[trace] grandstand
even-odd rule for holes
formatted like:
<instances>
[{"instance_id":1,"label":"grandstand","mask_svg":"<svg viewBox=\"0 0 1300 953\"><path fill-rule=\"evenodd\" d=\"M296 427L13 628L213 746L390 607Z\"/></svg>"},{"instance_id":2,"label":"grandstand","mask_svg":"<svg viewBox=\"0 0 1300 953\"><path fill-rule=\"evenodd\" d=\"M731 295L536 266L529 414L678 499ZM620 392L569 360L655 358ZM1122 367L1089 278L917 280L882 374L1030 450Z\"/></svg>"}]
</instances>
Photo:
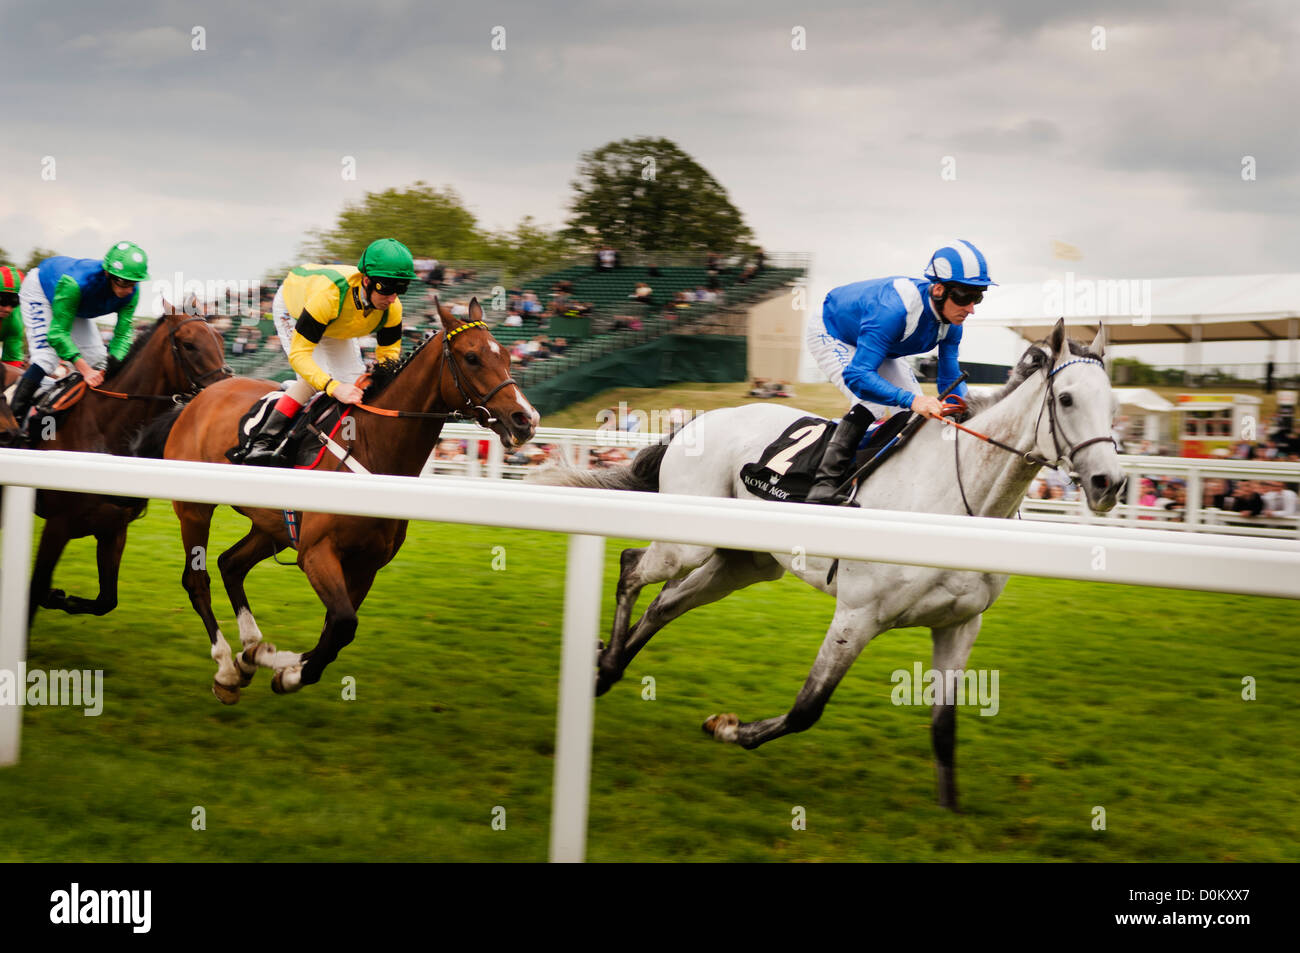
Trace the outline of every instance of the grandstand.
<instances>
[{"instance_id":1,"label":"grandstand","mask_svg":"<svg viewBox=\"0 0 1300 953\"><path fill-rule=\"evenodd\" d=\"M593 364L620 353L627 359L614 362L621 375L631 362L639 368L660 368L659 352L652 356L644 349L672 335L712 335L717 340L690 349L697 361L679 353L673 361L676 379L693 368L701 380L745 380L745 343L748 309L782 293L808 273L804 256L769 256L765 268L747 276L738 263L720 268L713 288L720 293L716 302L690 300L688 307L675 307L678 292L693 293L711 283L708 269L681 256L661 254L658 265L640 264L599 271L587 258L511 282L511 292L534 291L546 312L560 282L569 282L575 307L563 315L527 315L522 326L512 327L504 323L514 296L505 294L508 275L500 263L475 261L447 264L447 275L472 270L473 276L434 287L418 281L401 297L408 338L417 339L434 326L433 295L446 307L458 307L477 296L497 340L507 347L543 336L568 342L564 352L518 362L513 374L544 414L609 385ZM274 343L275 327L265 313L255 328L236 319L225 332L227 360L238 375L284 381L294 375L281 348ZM654 289L648 302L635 300L633 291L641 281ZM661 372L652 369L643 379L626 381L637 386L654 386ZM361 339L363 347L373 347L373 340ZM537 400L532 390L544 385Z\"/></svg>"}]
</instances>

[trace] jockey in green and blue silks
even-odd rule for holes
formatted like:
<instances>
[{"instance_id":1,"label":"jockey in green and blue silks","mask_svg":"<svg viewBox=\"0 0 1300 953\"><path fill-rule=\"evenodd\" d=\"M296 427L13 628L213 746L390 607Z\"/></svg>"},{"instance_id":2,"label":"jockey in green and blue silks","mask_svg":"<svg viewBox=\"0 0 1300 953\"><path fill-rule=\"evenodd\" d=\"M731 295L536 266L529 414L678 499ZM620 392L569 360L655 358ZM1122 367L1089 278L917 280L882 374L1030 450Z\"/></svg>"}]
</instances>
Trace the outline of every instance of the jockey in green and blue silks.
<instances>
[{"instance_id":1,"label":"jockey in green and blue silks","mask_svg":"<svg viewBox=\"0 0 1300 953\"><path fill-rule=\"evenodd\" d=\"M810 320L806 336L808 348L822 370L853 403L826 452L816 486L808 498L810 502L834 502L830 489L837 483L870 423L904 408L931 418L941 416L940 400L923 394L910 365L902 358L938 349L938 385L941 392L960 378L958 356L963 324L992 282L985 257L973 244L959 239L934 252L922 278L892 277L859 282L832 289L825 298L821 317ZM963 383L953 392L965 397L967 390Z\"/></svg>"},{"instance_id":2,"label":"jockey in green and blue silks","mask_svg":"<svg viewBox=\"0 0 1300 953\"><path fill-rule=\"evenodd\" d=\"M16 390L11 408L21 424L42 379L55 371L61 360L71 363L91 387L102 384L104 372L95 366L109 356L121 361L131 347L134 314L139 298L137 283L148 279L147 256L136 244L124 241L115 243L101 260L56 256L43 261L24 278L18 299L27 336L30 364ZM105 314L118 315L111 343L105 348L94 319Z\"/></svg>"}]
</instances>

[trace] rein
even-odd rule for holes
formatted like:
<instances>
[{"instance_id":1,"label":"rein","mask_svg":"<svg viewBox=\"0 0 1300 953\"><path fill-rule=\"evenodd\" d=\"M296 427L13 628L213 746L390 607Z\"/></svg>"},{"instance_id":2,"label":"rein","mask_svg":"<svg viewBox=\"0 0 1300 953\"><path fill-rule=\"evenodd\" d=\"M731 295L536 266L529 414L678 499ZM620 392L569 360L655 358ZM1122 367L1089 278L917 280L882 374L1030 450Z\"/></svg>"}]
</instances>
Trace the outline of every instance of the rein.
<instances>
[{"instance_id":1,"label":"rein","mask_svg":"<svg viewBox=\"0 0 1300 953\"><path fill-rule=\"evenodd\" d=\"M1119 451L1112 436L1095 437L1072 445L1057 417L1054 395L1054 376L1068 366L1080 363L1091 363L1104 368L1104 363L1091 357L1070 359L1047 373L1047 393L1035 426L1035 435L1041 423L1043 407L1047 408L1049 413L1049 431L1057 458L1053 461L1031 452L1018 450L987 435L966 427L946 417L940 418L941 422L978 438L992 445L1021 457L1027 464L1034 467L1051 466L1058 470L1062 460L1073 467L1073 456L1080 450L1098 442L1110 442ZM974 515L967 498L961 475L958 446L958 440L954 438L954 460L959 489L968 515ZM1067 449L1062 454L1057 436L1058 429L1062 435ZM1038 369L1046 369L1041 364ZM957 407L959 412L963 404Z\"/></svg>"},{"instance_id":2,"label":"rein","mask_svg":"<svg viewBox=\"0 0 1300 953\"><path fill-rule=\"evenodd\" d=\"M466 322L450 332L438 332L445 335L438 359L439 368L435 375L435 381L441 378L443 364L450 370L457 389L471 413L466 414L459 410L444 412L420 412L385 409L362 403L353 405L372 414L393 418L412 418L450 420L472 420L485 427L496 421L486 406L487 401L505 387L518 384L507 374L506 378L476 401L469 395L461 376L461 370L450 345L451 339L466 330L473 328L489 329L484 321Z\"/></svg>"}]
</instances>

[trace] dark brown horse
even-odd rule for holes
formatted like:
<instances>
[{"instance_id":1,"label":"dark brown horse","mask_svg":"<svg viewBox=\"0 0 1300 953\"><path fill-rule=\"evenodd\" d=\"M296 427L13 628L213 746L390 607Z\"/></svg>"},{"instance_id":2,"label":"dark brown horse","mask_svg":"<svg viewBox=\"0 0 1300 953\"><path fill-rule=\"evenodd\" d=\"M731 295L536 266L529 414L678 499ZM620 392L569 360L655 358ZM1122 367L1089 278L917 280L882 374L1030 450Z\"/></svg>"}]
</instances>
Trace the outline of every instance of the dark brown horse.
<instances>
[{"instance_id":1,"label":"dark brown horse","mask_svg":"<svg viewBox=\"0 0 1300 953\"><path fill-rule=\"evenodd\" d=\"M96 452L128 455L131 438L147 423L214 380L230 373L224 365L224 341L204 317L189 316L166 306L167 313L138 337L120 366L98 388L89 390L61 419L32 417L28 427L32 446L41 449ZM147 500L91 494L40 490L36 498L36 513L45 519L30 588L29 624L39 606L75 614L104 615L116 607L118 574L129 523L143 514ZM96 539L100 591L94 600L71 595L50 587L55 566L69 540L93 535Z\"/></svg>"},{"instance_id":2,"label":"dark brown horse","mask_svg":"<svg viewBox=\"0 0 1300 953\"><path fill-rule=\"evenodd\" d=\"M282 694L319 680L323 670L355 636L358 610L379 570L394 558L405 538L407 521L304 512L300 525L297 561L327 610L318 645L304 653L280 652L264 641L250 608L243 584L247 574L258 563L292 545L281 511L239 506L234 508L253 522L248 534L220 556L217 562L240 629L242 652L234 658L212 611L207 563L194 560L195 552L206 552L215 504L174 502L181 523L185 562L182 582L208 632L217 669L212 689L221 702L233 705L260 665L274 669L272 688ZM418 477L448 417L465 415L491 428L510 449L532 438L540 418L509 375L510 357L482 323L482 311L476 299L471 302L468 322L453 316L449 309L439 308L443 331L429 338L401 364L377 368L364 398L366 405L403 414L389 417L358 408L338 442L351 451L350 456L372 473ZM237 424L256 401L277 386L269 381L235 378L209 387L179 414L165 439L165 459L227 463L226 452L238 443ZM342 465L336 457L326 454L318 470L339 470Z\"/></svg>"}]
</instances>

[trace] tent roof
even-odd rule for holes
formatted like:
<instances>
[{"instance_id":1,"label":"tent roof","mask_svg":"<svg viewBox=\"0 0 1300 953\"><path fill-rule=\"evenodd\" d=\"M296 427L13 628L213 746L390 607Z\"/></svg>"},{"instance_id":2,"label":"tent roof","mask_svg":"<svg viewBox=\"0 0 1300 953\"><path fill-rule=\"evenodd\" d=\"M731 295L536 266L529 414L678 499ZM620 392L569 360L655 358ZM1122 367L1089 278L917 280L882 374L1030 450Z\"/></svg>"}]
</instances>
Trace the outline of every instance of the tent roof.
<instances>
[{"instance_id":1,"label":"tent roof","mask_svg":"<svg viewBox=\"0 0 1300 953\"><path fill-rule=\"evenodd\" d=\"M1115 387L1111 389L1122 407L1134 407L1151 412L1171 412L1177 406L1164 398L1156 392L1147 388L1131 387Z\"/></svg>"},{"instance_id":2,"label":"tent roof","mask_svg":"<svg viewBox=\"0 0 1300 953\"><path fill-rule=\"evenodd\" d=\"M1183 343L1193 339L1193 327L1199 326L1202 342L1284 340L1295 336L1300 317L1300 274L1239 275L1139 280L1086 279L1070 274L1063 280L994 287L968 323L973 326L1007 327L1030 341L1046 338L1057 319L1064 315L1071 336L1086 341L1093 339L1099 322L1106 324L1109 344Z\"/></svg>"}]
</instances>

